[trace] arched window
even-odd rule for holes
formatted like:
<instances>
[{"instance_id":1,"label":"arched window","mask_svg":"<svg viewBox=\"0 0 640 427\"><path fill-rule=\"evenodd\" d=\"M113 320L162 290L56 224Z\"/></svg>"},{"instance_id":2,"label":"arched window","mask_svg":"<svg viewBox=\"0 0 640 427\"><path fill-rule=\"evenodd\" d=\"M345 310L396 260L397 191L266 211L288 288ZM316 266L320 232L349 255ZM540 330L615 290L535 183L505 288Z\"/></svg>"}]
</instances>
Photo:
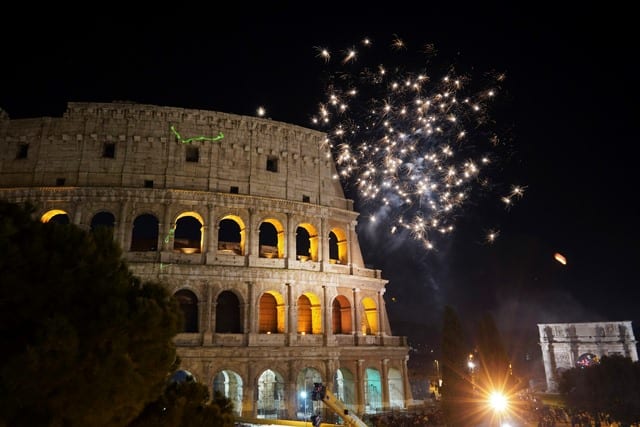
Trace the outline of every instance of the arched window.
<instances>
[{"instance_id":1,"label":"arched window","mask_svg":"<svg viewBox=\"0 0 640 427\"><path fill-rule=\"evenodd\" d=\"M377 334L378 332L378 317L377 306L375 302L372 298L367 297L362 300L362 304L364 311L362 318L363 325L362 326L362 333L366 335Z\"/></svg>"},{"instance_id":2,"label":"arched window","mask_svg":"<svg viewBox=\"0 0 640 427\"><path fill-rule=\"evenodd\" d=\"M201 251L202 231L201 233L202 224L198 219L192 216L183 216L176 221L176 226L174 234L174 250L179 250L185 253L191 254L192 253L200 253Z\"/></svg>"},{"instance_id":3,"label":"arched window","mask_svg":"<svg viewBox=\"0 0 640 427\"><path fill-rule=\"evenodd\" d=\"M221 253L225 253L239 255L244 255L244 241L243 237L244 233L238 217L229 217L221 220L218 226L218 251Z\"/></svg>"},{"instance_id":4,"label":"arched window","mask_svg":"<svg viewBox=\"0 0 640 427\"><path fill-rule=\"evenodd\" d=\"M158 241L159 221L154 215L148 214L144 214L137 217L134 222L133 227L130 251L157 251Z\"/></svg>"},{"instance_id":5,"label":"arched window","mask_svg":"<svg viewBox=\"0 0 640 427\"><path fill-rule=\"evenodd\" d=\"M198 332L198 303L196 295L192 291L186 290L177 291L174 296L178 301L180 307L183 313L184 319L183 329L182 332L191 333Z\"/></svg>"},{"instance_id":6,"label":"arched window","mask_svg":"<svg viewBox=\"0 0 640 427\"><path fill-rule=\"evenodd\" d=\"M269 222L264 222L260 224L259 233L259 256L263 258L279 258L278 235L278 231L275 225Z\"/></svg>"},{"instance_id":7,"label":"arched window","mask_svg":"<svg viewBox=\"0 0 640 427\"><path fill-rule=\"evenodd\" d=\"M343 295L339 295L334 300L332 306L332 326L334 334L351 334L352 332L351 306L347 298Z\"/></svg>"},{"instance_id":8,"label":"arched window","mask_svg":"<svg viewBox=\"0 0 640 427\"><path fill-rule=\"evenodd\" d=\"M311 303L308 297L302 294L298 299L297 303L298 313L298 323L297 332L299 333L308 334L312 333L312 314Z\"/></svg>"},{"instance_id":9,"label":"arched window","mask_svg":"<svg viewBox=\"0 0 640 427\"><path fill-rule=\"evenodd\" d=\"M93 231L100 227L113 229L115 225L115 217L112 213L108 212L99 212L93 216L90 227L92 232Z\"/></svg>"},{"instance_id":10,"label":"arched window","mask_svg":"<svg viewBox=\"0 0 640 427\"><path fill-rule=\"evenodd\" d=\"M54 223L64 225L70 224L70 220L69 216L66 211L58 210L52 210L45 213L41 218L41 223Z\"/></svg>"},{"instance_id":11,"label":"arched window","mask_svg":"<svg viewBox=\"0 0 640 427\"><path fill-rule=\"evenodd\" d=\"M259 306L259 333L277 333L277 301L275 297L268 293L266 293L261 296Z\"/></svg>"},{"instance_id":12,"label":"arched window","mask_svg":"<svg viewBox=\"0 0 640 427\"><path fill-rule=\"evenodd\" d=\"M240 304L237 296L232 291L222 291L217 299L216 306L216 312L215 333L242 333L241 324L241 315Z\"/></svg>"}]
</instances>

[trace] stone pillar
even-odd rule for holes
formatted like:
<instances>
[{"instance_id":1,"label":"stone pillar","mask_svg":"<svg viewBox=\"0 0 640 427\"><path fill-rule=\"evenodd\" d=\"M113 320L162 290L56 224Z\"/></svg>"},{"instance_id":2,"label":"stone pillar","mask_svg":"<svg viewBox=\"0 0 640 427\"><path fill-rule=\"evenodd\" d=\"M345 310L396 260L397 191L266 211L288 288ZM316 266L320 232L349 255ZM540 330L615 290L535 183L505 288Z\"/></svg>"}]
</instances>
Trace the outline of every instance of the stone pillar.
<instances>
[{"instance_id":1,"label":"stone pillar","mask_svg":"<svg viewBox=\"0 0 640 427\"><path fill-rule=\"evenodd\" d=\"M257 328L256 319L259 317L257 312L259 304L254 300L254 287L252 282L246 282L247 288L247 299L243 305L244 315L244 325L243 329L245 334L257 333Z\"/></svg>"},{"instance_id":2,"label":"stone pillar","mask_svg":"<svg viewBox=\"0 0 640 427\"><path fill-rule=\"evenodd\" d=\"M288 369L287 376L285 379L285 399L287 403L287 410L289 419L297 419L297 409L298 403L301 398L297 392L296 375L297 368L295 360L290 360L288 364Z\"/></svg>"},{"instance_id":3,"label":"stone pillar","mask_svg":"<svg viewBox=\"0 0 640 427\"><path fill-rule=\"evenodd\" d=\"M401 372L403 384L403 392L404 408L407 409L407 402L409 402L413 399L410 382L409 381L408 365L409 356L405 356L402 361L401 368Z\"/></svg>"},{"instance_id":4,"label":"stone pillar","mask_svg":"<svg viewBox=\"0 0 640 427\"><path fill-rule=\"evenodd\" d=\"M291 344L296 342L297 326L294 313L294 307L292 291L292 287L290 283L285 283L286 289L285 314L286 312L285 320L286 322L285 327L285 331L287 338L287 345L291 345Z\"/></svg>"},{"instance_id":5,"label":"stone pillar","mask_svg":"<svg viewBox=\"0 0 640 427\"><path fill-rule=\"evenodd\" d=\"M129 251L131 244L131 237L133 226L133 222L134 218L130 218L128 214L129 202L125 201L120 205L120 213L119 218L116 222L117 226L116 233L114 233L116 239L120 244L124 251ZM127 230L129 232L127 235Z\"/></svg>"},{"instance_id":6,"label":"stone pillar","mask_svg":"<svg viewBox=\"0 0 640 427\"><path fill-rule=\"evenodd\" d=\"M329 302L329 298L327 294L327 288L324 284L322 287L323 291L323 302L322 300L323 308L322 316L323 318L323 323L324 345L326 346L333 342L332 317L331 318L332 312L331 305Z\"/></svg>"},{"instance_id":7,"label":"stone pillar","mask_svg":"<svg viewBox=\"0 0 640 427\"><path fill-rule=\"evenodd\" d=\"M356 239L356 234L355 230L357 222L353 220L348 226L348 231L347 235L348 243L348 252L347 256L350 274L354 274L353 261L353 253L355 245L354 243Z\"/></svg>"},{"instance_id":8,"label":"stone pillar","mask_svg":"<svg viewBox=\"0 0 640 427\"><path fill-rule=\"evenodd\" d=\"M353 288L353 305L352 314L353 328L356 338L362 336L362 325L361 323L362 319L362 315L360 307L360 297L359 299L360 290L356 288Z\"/></svg>"},{"instance_id":9,"label":"stone pillar","mask_svg":"<svg viewBox=\"0 0 640 427\"><path fill-rule=\"evenodd\" d=\"M356 361L356 410L358 414L363 414L365 405L365 383L364 360L360 359Z\"/></svg>"},{"instance_id":10,"label":"stone pillar","mask_svg":"<svg viewBox=\"0 0 640 427\"><path fill-rule=\"evenodd\" d=\"M389 410L390 406L389 379L388 381L388 367L389 359L386 358L381 360L381 371L382 405L382 410L385 411Z\"/></svg>"},{"instance_id":11,"label":"stone pillar","mask_svg":"<svg viewBox=\"0 0 640 427\"><path fill-rule=\"evenodd\" d=\"M216 221L215 215L216 211L215 207L211 204L207 204L207 212L205 232L204 236L203 249L206 255L206 259L213 259L217 250L217 246L218 232L219 226Z\"/></svg>"},{"instance_id":12,"label":"stone pillar","mask_svg":"<svg viewBox=\"0 0 640 427\"><path fill-rule=\"evenodd\" d=\"M205 320L204 337L204 345L209 345L213 344L213 337L214 335L216 318L213 314L216 307L216 302L212 300L213 295L212 294L213 292L210 284L206 283L205 284L206 302L204 307L205 311L204 316Z\"/></svg>"},{"instance_id":13,"label":"stone pillar","mask_svg":"<svg viewBox=\"0 0 640 427\"><path fill-rule=\"evenodd\" d=\"M319 257L318 261L319 261L323 271L327 269L323 266L328 263L330 255L329 252L329 234L327 219L323 217L320 224L320 234L318 242L319 246L318 251Z\"/></svg>"},{"instance_id":14,"label":"stone pillar","mask_svg":"<svg viewBox=\"0 0 640 427\"><path fill-rule=\"evenodd\" d=\"M377 315L378 329L377 334L380 338L387 333L386 328L385 330L386 324L386 316L385 318L386 309L384 299L383 297L385 290L384 288L377 292Z\"/></svg>"},{"instance_id":15,"label":"stone pillar","mask_svg":"<svg viewBox=\"0 0 640 427\"><path fill-rule=\"evenodd\" d=\"M172 222L171 215L171 205L169 202L165 202L163 218L161 223L159 225L159 230L161 242L160 241L161 250L171 251L173 249L174 241L174 234L176 225Z\"/></svg>"}]
</instances>

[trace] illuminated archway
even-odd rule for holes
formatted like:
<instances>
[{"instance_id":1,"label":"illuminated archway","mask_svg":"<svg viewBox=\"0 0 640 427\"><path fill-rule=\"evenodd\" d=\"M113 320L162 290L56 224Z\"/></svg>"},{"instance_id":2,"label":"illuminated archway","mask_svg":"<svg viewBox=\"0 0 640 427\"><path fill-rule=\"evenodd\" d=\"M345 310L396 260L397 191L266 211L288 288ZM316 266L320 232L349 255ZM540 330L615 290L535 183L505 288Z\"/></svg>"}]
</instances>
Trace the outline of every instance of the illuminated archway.
<instances>
[{"instance_id":1,"label":"illuminated archway","mask_svg":"<svg viewBox=\"0 0 640 427\"><path fill-rule=\"evenodd\" d=\"M273 333L285 333L285 326L284 299L281 294L275 291L267 291L260 297L258 313L259 313L259 333L264 333L268 334Z\"/></svg>"},{"instance_id":2,"label":"illuminated archway","mask_svg":"<svg viewBox=\"0 0 640 427\"><path fill-rule=\"evenodd\" d=\"M356 386L355 377L349 369L345 368L339 368L334 375L334 395L343 402L346 407L352 411L356 411Z\"/></svg>"},{"instance_id":3,"label":"illuminated archway","mask_svg":"<svg viewBox=\"0 0 640 427\"><path fill-rule=\"evenodd\" d=\"M285 388L285 382L282 375L267 368L258 378L257 383L257 418L279 419L284 414L286 401Z\"/></svg>"},{"instance_id":4,"label":"illuminated archway","mask_svg":"<svg viewBox=\"0 0 640 427\"><path fill-rule=\"evenodd\" d=\"M348 245L347 236L346 232L342 229L338 227L333 227L329 234L329 240L330 262L334 262L340 264L348 265Z\"/></svg>"},{"instance_id":5,"label":"illuminated archway","mask_svg":"<svg viewBox=\"0 0 640 427\"><path fill-rule=\"evenodd\" d=\"M216 375L213 381L213 397L218 393L229 399L233 405L233 411L236 416L242 416L243 388L243 382L241 376L237 373L231 370L223 370Z\"/></svg>"},{"instance_id":6,"label":"illuminated archway","mask_svg":"<svg viewBox=\"0 0 640 427\"><path fill-rule=\"evenodd\" d=\"M353 332L352 327L352 319L351 306L349 301L344 295L339 295L333 300L332 307L332 328L333 334L350 334Z\"/></svg>"},{"instance_id":7,"label":"illuminated archway","mask_svg":"<svg viewBox=\"0 0 640 427\"><path fill-rule=\"evenodd\" d=\"M314 384L323 382L322 376L318 370L310 367L305 367L297 375L296 383L297 415L297 419L302 419L307 420L313 412L314 407L311 398L311 394Z\"/></svg>"},{"instance_id":8,"label":"illuminated archway","mask_svg":"<svg viewBox=\"0 0 640 427\"><path fill-rule=\"evenodd\" d=\"M41 220L42 223L49 223L49 222L61 224L70 224L70 219L68 213L65 211L56 209L48 211L42 215Z\"/></svg>"},{"instance_id":9,"label":"illuminated archway","mask_svg":"<svg viewBox=\"0 0 640 427\"><path fill-rule=\"evenodd\" d=\"M296 255L298 259L303 260L307 257L312 261L318 261L319 240L316 228L311 223L301 223L296 230Z\"/></svg>"},{"instance_id":10,"label":"illuminated archway","mask_svg":"<svg viewBox=\"0 0 640 427\"><path fill-rule=\"evenodd\" d=\"M382 386L380 373L377 369L371 368L367 368L365 372L365 413L376 413L382 410Z\"/></svg>"},{"instance_id":11,"label":"illuminated archway","mask_svg":"<svg viewBox=\"0 0 640 427\"><path fill-rule=\"evenodd\" d=\"M389 403L391 408L405 408L404 395L404 384L400 370L391 367L388 371L388 377L389 399Z\"/></svg>"},{"instance_id":12,"label":"illuminated archway","mask_svg":"<svg viewBox=\"0 0 640 427\"><path fill-rule=\"evenodd\" d=\"M297 300L298 318L297 332L304 334L322 334L322 313L320 299L315 294L307 292L302 294Z\"/></svg>"},{"instance_id":13,"label":"illuminated archway","mask_svg":"<svg viewBox=\"0 0 640 427\"><path fill-rule=\"evenodd\" d=\"M259 231L259 256L269 258L283 258L285 254L285 242L284 229L280 221L272 218L267 218L260 224Z\"/></svg>"},{"instance_id":14,"label":"illuminated archway","mask_svg":"<svg viewBox=\"0 0 640 427\"><path fill-rule=\"evenodd\" d=\"M365 335L370 335L378 333L378 320L377 305L373 299L369 297L365 297L362 301L362 306L364 311L364 315L362 317L362 327L361 332Z\"/></svg>"},{"instance_id":15,"label":"illuminated archway","mask_svg":"<svg viewBox=\"0 0 640 427\"><path fill-rule=\"evenodd\" d=\"M240 217L235 215L226 215L218 222L218 252L239 255L245 255L245 250L246 232L244 223Z\"/></svg>"},{"instance_id":16,"label":"illuminated archway","mask_svg":"<svg viewBox=\"0 0 640 427\"><path fill-rule=\"evenodd\" d=\"M194 253L202 253L202 248L203 236L202 229L204 222L201 216L195 212L186 212L179 215L176 219L175 225L173 249L189 254Z\"/></svg>"}]
</instances>

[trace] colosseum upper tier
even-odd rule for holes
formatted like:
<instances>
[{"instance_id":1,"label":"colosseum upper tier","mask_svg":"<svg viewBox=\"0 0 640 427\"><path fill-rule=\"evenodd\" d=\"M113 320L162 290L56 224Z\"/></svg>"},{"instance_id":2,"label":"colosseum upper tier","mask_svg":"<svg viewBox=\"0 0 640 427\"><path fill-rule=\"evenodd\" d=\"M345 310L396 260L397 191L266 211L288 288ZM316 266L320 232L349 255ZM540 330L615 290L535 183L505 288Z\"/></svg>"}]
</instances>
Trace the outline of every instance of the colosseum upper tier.
<instances>
[{"instance_id":1,"label":"colosseum upper tier","mask_svg":"<svg viewBox=\"0 0 640 427\"><path fill-rule=\"evenodd\" d=\"M404 407L411 398L407 372L408 348L406 338L392 335L383 298L386 283L379 270L365 267L356 231L358 215L351 200L345 198L324 133L272 120L217 112L120 102L106 103L71 102L62 117L12 119L0 109L0 198L13 202L35 204L40 220L73 223L87 230L110 226L133 273L142 279L162 282L179 301L185 315L184 330L175 337L183 368L198 380L231 399L238 416L299 419L315 409L307 394L315 382L322 382L359 415Z\"/></svg>"}]
</instances>

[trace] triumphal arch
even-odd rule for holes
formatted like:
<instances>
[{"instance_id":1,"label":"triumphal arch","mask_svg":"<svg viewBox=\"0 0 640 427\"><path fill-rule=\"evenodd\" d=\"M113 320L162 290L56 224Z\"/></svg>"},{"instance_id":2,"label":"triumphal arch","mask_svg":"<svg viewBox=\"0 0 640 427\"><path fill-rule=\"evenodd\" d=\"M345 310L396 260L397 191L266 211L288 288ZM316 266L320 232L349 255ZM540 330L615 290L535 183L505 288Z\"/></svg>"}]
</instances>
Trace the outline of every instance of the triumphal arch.
<instances>
[{"instance_id":1,"label":"triumphal arch","mask_svg":"<svg viewBox=\"0 0 640 427\"><path fill-rule=\"evenodd\" d=\"M574 367L585 366L595 363L604 356L611 355L620 355L631 358L634 362L638 360L637 343L633 331L631 321L613 322L561 323L538 324L539 334L539 343L541 347L548 392L558 392L558 382L561 372Z\"/></svg>"}]
</instances>

